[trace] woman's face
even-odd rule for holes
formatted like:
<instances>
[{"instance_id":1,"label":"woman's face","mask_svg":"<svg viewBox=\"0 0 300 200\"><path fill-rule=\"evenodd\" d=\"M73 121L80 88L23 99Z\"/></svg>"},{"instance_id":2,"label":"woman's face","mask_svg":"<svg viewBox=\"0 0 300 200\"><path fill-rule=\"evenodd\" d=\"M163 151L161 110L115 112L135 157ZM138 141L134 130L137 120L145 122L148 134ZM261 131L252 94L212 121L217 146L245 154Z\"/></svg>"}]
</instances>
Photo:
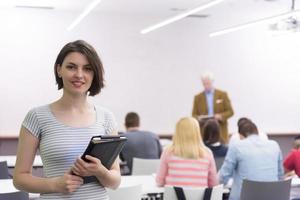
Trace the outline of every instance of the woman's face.
<instances>
[{"instance_id":1,"label":"woman's face","mask_svg":"<svg viewBox=\"0 0 300 200\"><path fill-rule=\"evenodd\" d=\"M64 60L62 64L57 67L57 71L58 75L62 78L63 82L63 86L64 92L67 92L72 94L81 95L86 95L92 83L94 75L94 73L85 55L82 54L77 52L72 52L67 55Z\"/></svg>"}]
</instances>

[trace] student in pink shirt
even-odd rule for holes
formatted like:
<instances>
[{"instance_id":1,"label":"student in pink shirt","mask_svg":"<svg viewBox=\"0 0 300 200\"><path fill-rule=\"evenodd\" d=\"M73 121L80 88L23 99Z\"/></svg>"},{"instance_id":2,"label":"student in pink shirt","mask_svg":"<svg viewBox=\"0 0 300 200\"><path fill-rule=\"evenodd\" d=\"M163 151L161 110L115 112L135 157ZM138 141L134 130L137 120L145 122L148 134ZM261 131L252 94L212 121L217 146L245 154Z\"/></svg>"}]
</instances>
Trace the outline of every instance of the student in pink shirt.
<instances>
[{"instance_id":1,"label":"student in pink shirt","mask_svg":"<svg viewBox=\"0 0 300 200\"><path fill-rule=\"evenodd\" d=\"M181 119L176 125L176 129L173 138L172 144L164 150L161 156L160 161L161 159L160 166L157 172L156 181L158 186L170 185L174 186L189 187L210 187L214 186L218 184L218 180L215 162L212 153L204 144L201 137L199 124L197 120L191 117L187 117Z\"/></svg>"}]
</instances>

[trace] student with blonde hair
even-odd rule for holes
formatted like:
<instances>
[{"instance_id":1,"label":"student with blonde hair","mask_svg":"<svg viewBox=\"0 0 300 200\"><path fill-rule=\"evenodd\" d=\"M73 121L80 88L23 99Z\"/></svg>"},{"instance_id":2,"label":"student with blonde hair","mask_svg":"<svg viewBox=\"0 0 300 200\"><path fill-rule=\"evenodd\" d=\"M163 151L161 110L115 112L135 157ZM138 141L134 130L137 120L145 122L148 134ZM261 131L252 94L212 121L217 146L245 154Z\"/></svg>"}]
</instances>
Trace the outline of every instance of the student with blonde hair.
<instances>
[{"instance_id":1,"label":"student with blonde hair","mask_svg":"<svg viewBox=\"0 0 300 200\"><path fill-rule=\"evenodd\" d=\"M206 147L203 142L201 137L199 124L197 120L191 117L187 117L179 120L176 125L176 129L173 138L172 144L165 149L162 154L160 166L157 173L156 179L157 185L162 186L166 185L179 186L204 187L211 187L217 185L218 183L217 173L215 163L212 152Z\"/></svg>"}]
</instances>

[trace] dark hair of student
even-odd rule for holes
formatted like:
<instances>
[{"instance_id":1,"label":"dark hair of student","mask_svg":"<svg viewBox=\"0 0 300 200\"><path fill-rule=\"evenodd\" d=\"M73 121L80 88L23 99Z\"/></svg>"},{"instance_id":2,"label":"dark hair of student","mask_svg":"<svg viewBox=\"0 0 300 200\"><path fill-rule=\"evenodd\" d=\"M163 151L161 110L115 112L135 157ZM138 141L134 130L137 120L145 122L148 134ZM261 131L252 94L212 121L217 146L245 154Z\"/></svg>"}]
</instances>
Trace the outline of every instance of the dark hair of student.
<instances>
[{"instance_id":1,"label":"dark hair of student","mask_svg":"<svg viewBox=\"0 0 300 200\"><path fill-rule=\"evenodd\" d=\"M247 122L241 124L238 128L239 134L240 134L245 137L249 137L247 136L254 134L258 134L258 130L256 125L251 121L247 121Z\"/></svg>"},{"instance_id":2,"label":"dark hair of student","mask_svg":"<svg viewBox=\"0 0 300 200\"><path fill-rule=\"evenodd\" d=\"M212 144L220 141L220 127L218 121L214 119L210 119L206 121L203 127L203 140L205 144Z\"/></svg>"},{"instance_id":3,"label":"dark hair of student","mask_svg":"<svg viewBox=\"0 0 300 200\"><path fill-rule=\"evenodd\" d=\"M300 140L300 134L299 136L297 136L293 139L296 140Z\"/></svg>"},{"instance_id":4,"label":"dark hair of student","mask_svg":"<svg viewBox=\"0 0 300 200\"><path fill-rule=\"evenodd\" d=\"M94 73L93 81L92 82L91 86L88 91L89 91L89 96L94 96L99 93L104 86L104 72L103 65L96 51L91 45L86 42L82 40L76 40L78 41L71 42L67 44L63 47L59 53L55 62L54 69L55 76L56 82L58 86L58 90L63 88L63 82L62 78L59 77L57 71L57 67L62 64L65 58L69 53L76 52L80 53L86 56L87 59Z\"/></svg>"},{"instance_id":5,"label":"dark hair of student","mask_svg":"<svg viewBox=\"0 0 300 200\"><path fill-rule=\"evenodd\" d=\"M125 124L126 128L134 127L138 127L140 123L140 120L138 114L134 112L131 112L127 113L127 114L125 118Z\"/></svg>"},{"instance_id":6,"label":"dark hair of student","mask_svg":"<svg viewBox=\"0 0 300 200\"><path fill-rule=\"evenodd\" d=\"M250 119L245 117L241 117L241 119L240 117L237 123L238 128L241 124L246 122L251 121Z\"/></svg>"}]
</instances>

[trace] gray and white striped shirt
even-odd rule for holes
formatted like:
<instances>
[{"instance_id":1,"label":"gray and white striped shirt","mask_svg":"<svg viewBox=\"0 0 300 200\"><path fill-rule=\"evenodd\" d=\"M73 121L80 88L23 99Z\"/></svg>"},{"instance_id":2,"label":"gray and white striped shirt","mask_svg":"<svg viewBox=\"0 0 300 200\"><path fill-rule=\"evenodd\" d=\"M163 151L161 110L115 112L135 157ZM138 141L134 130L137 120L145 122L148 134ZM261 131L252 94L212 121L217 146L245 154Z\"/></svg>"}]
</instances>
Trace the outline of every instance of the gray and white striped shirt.
<instances>
[{"instance_id":1,"label":"gray and white striped shirt","mask_svg":"<svg viewBox=\"0 0 300 200\"><path fill-rule=\"evenodd\" d=\"M49 105L44 105L30 110L24 120L22 126L29 130L32 134L40 140L39 149L43 164L43 172L45 177L53 177L62 176L65 172L69 170L78 156L82 155L89 142L91 137L97 135L111 134L116 127L115 119L112 113L104 108L95 106L96 114L96 122L88 127L77 128L66 125L58 121L51 111ZM41 194L41 199L65 199L80 200L84 199L95 200L107 200L108 198L105 188L97 182L93 182L80 186L76 191L71 194L52 193L46 194Z\"/></svg>"}]
</instances>

